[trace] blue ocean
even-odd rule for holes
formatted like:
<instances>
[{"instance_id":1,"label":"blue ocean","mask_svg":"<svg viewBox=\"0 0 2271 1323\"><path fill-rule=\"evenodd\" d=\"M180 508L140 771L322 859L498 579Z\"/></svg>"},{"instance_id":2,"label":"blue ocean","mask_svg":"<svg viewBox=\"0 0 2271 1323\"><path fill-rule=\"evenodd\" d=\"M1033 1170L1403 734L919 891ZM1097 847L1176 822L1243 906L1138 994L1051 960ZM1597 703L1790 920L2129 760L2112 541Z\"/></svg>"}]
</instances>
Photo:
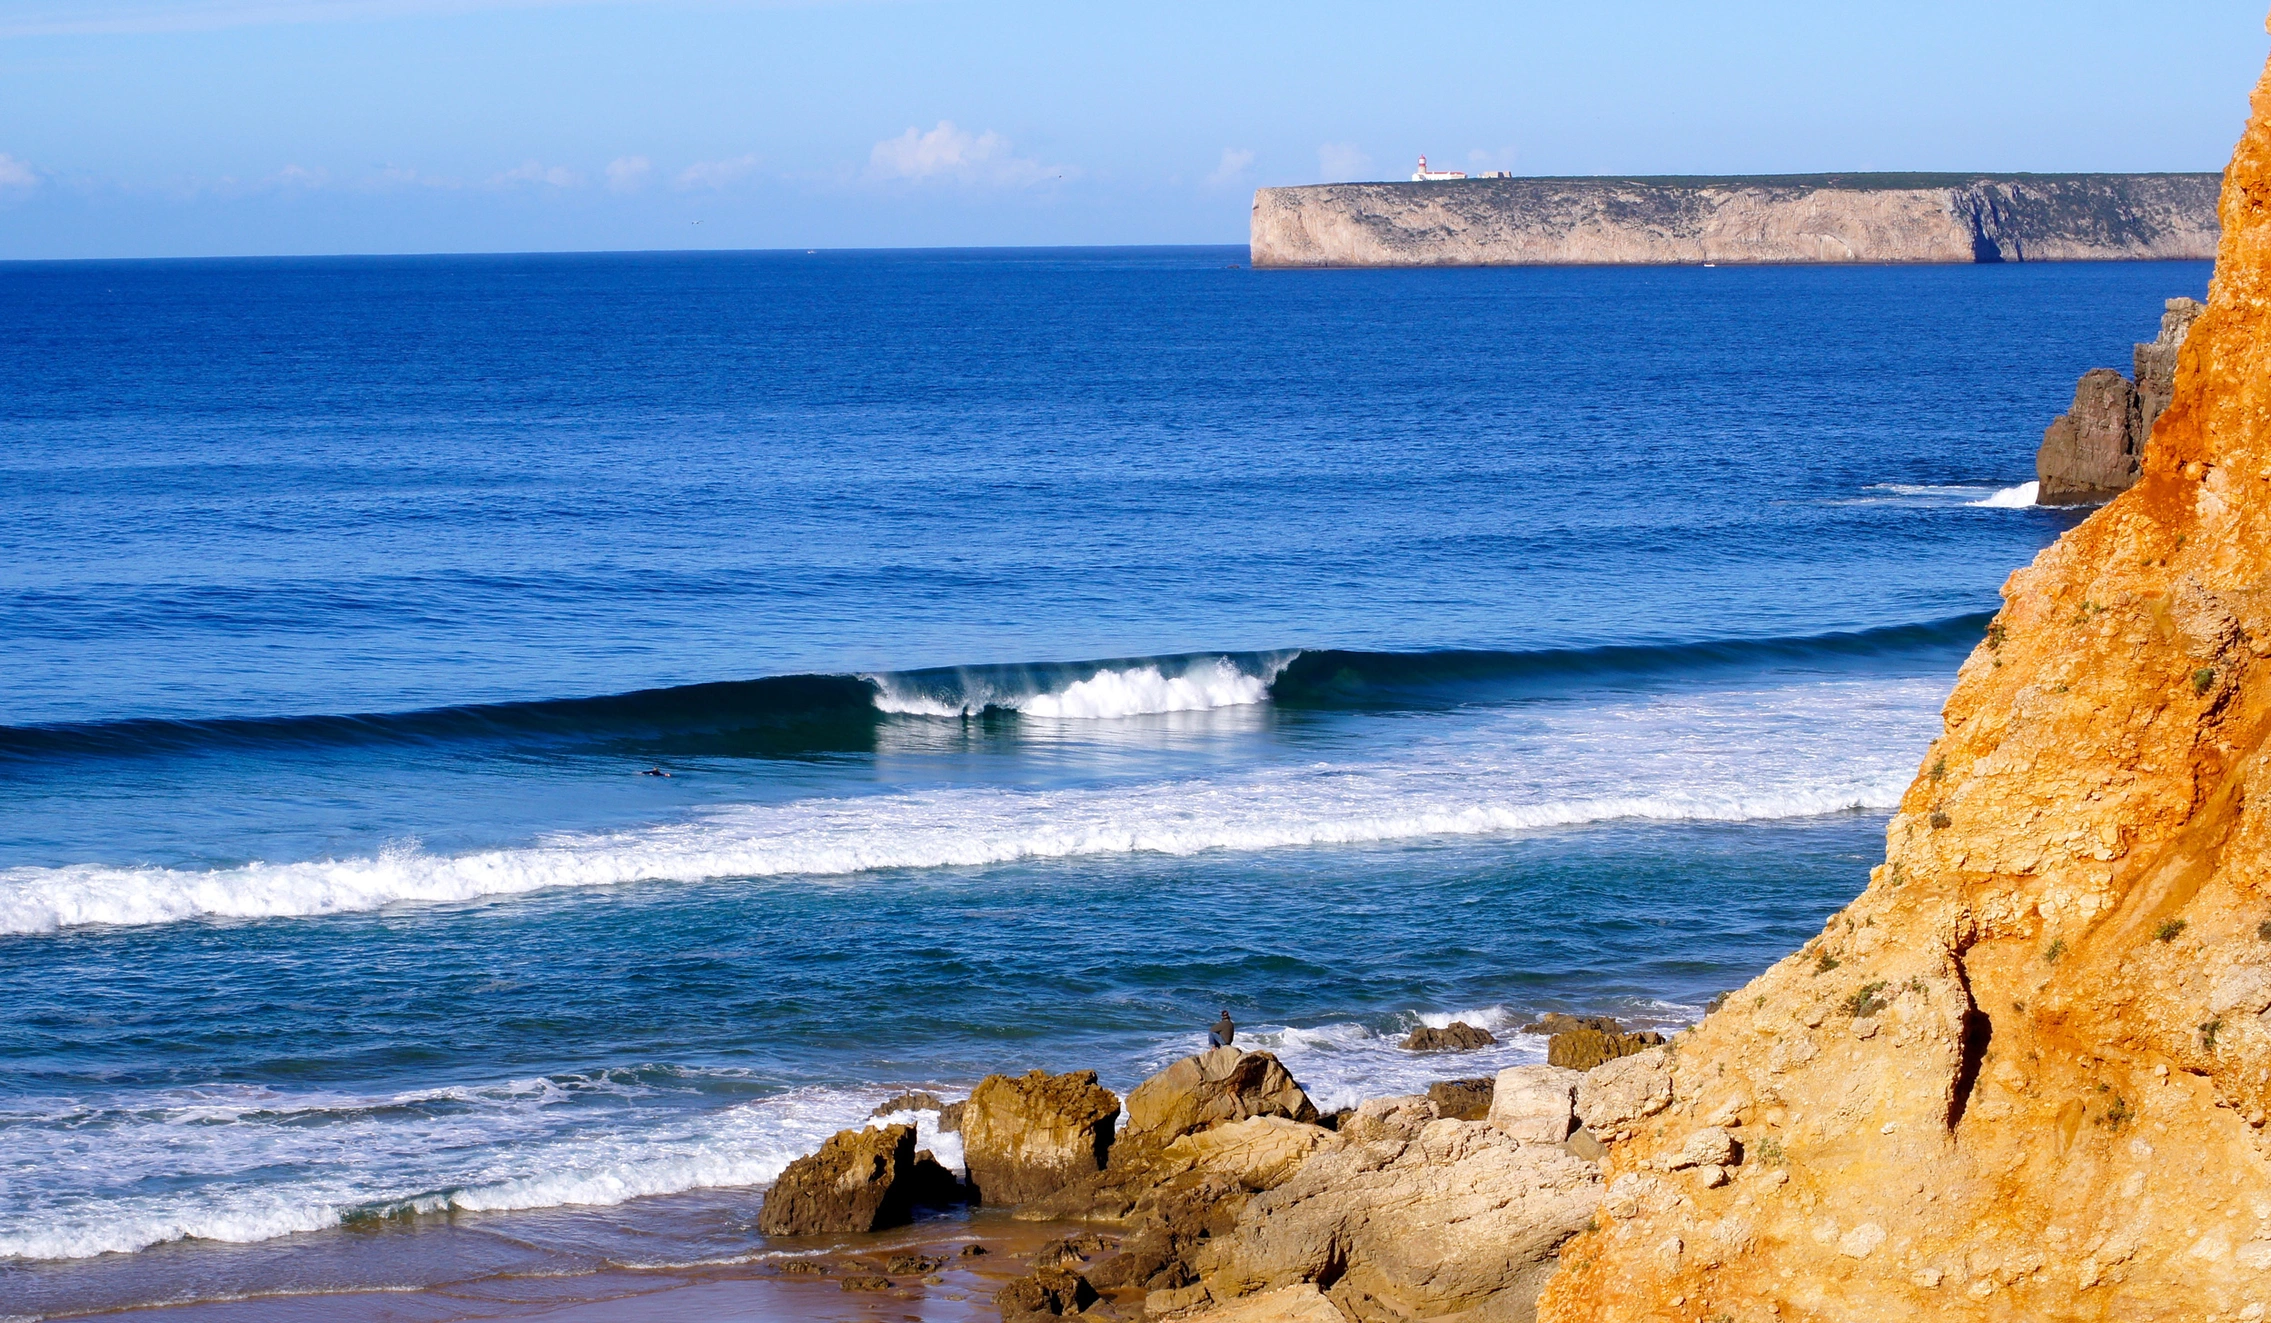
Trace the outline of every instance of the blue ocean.
<instances>
[{"instance_id":1,"label":"blue ocean","mask_svg":"<svg viewBox=\"0 0 2271 1323\"><path fill-rule=\"evenodd\" d=\"M989 1071L1093 1069L1118 1090L1195 1047L1221 1007L1329 1107L1544 1056L1520 1025L1551 1009L1674 1028L1802 942L1859 889L2003 581L2082 515L2031 506L2034 447L2086 368L2126 364L2169 296L2204 294L2208 264L1254 272L1241 247L0 264L0 1086L0 1315L21 1320L162 1303L280 1299L747 1259L755 1202L786 1161L903 1088L964 1089ZM1451 1059L1403 1052L1401 1034L1458 1018L1493 1029L1499 1046Z\"/></svg>"}]
</instances>

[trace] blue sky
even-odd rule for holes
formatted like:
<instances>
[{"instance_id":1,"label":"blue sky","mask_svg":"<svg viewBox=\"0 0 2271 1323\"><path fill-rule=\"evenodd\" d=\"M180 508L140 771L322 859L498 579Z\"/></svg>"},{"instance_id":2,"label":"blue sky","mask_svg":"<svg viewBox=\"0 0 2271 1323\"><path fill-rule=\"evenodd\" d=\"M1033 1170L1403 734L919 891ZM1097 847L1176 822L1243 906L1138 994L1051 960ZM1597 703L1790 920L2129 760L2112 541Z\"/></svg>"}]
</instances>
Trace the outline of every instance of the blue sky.
<instances>
[{"instance_id":1,"label":"blue sky","mask_svg":"<svg viewBox=\"0 0 2271 1323\"><path fill-rule=\"evenodd\" d=\"M1531 174L1792 172L1865 169L2068 171L2221 168L2266 55L2263 0L2194 0L2150 6L2082 0L1724 3L1594 0L1589 4L769 3L734 0L0 0L0 258L571 249L1242 242L1255 185L1406 176L1420 151L1439 164Z\"/></svg>"}]
</instances>

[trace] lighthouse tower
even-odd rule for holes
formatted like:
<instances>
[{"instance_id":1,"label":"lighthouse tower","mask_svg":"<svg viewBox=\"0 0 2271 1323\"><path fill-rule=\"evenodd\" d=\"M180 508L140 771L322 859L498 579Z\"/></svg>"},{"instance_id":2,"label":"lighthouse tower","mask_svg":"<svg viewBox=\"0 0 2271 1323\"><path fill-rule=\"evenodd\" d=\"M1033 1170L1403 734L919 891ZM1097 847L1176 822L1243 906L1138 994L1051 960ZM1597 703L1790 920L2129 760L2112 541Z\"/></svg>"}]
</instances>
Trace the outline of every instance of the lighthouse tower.
<instances>
[{"instance_id":1,"label":"lighthouse tower","mask_svg":"<svg viewBox=\"0 0 2271 1323\"><path fill-rule=\"evenodd\" d=\"M1417 168L1410 178L1413 182L1459 180L1467 177L1464 171L1440 170L1429 170L1426 157L1423 153L1418 159Z\"/></svg>"}]
</instances>

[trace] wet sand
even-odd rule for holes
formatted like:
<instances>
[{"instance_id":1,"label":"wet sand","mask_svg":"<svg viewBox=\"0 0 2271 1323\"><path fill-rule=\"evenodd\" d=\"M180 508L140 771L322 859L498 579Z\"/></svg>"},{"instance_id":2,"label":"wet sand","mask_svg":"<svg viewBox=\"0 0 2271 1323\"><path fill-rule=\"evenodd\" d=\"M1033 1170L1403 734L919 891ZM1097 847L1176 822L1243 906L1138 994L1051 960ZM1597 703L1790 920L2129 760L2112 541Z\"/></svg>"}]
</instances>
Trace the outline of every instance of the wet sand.
<instances>
[{"instance_id":1,"label":"wet sand","mask_svg":"<svg viewBox=\"0 0 2271 1323\"><path fill-rule=\"evenodd\" d=\"M1004 1282L1028 1269L1035 1251L1078 1228L984 1212L935 1217L890 1232L807 1241L765 1240L747 1229L762 1194L756 1191L712 1191L603 1208L426 1217L312 1233L247 1247L182 1242L142 1253L0 1273L1 1316L136 1320L152 1323L450 1323L479 1320L613 1321L712 1320L879 1320L960 1323L999 1319L994 1297ZM705 1250L698 1261L666 1262L690 1249ZM155 1295L172 1303L128 1305Z\"/></svg>"}]
</instances>

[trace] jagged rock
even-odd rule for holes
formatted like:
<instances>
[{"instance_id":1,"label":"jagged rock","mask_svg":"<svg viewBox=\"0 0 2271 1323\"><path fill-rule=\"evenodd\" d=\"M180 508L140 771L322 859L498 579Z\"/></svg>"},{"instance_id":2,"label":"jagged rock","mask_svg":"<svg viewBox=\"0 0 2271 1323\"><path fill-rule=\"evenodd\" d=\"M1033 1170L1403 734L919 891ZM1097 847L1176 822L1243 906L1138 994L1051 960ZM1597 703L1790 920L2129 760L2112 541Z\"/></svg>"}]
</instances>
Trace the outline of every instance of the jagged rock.
<instances>
[{"instance_id":1,"label":"jagged rock","mask_svg":"<svg viewBox=\"0 0 2271 1323\"><path fill-rule=\"evenodd\" d=\"M1575 1130L1574 1101L1583 1077L1579 1072L1550 1065L1511 1067L1499 1074L1487 1119L1489 1123L1513 1139L1534 1143L1561 1144Z\"/></svg>"},{"instance_id":2,"label":"jagged rock","mask_svg":"<svg viewBox=\"0 0 2271 1323\"><path fill-rule=\"evenodd\" d=\"M2137 471L2137 441L2130 422L2136 403L2133 385L2115 369L2091 369L2079 379L2071 407L2046 429L2038 454L2037 503L2049 505L2101 502L2129 487Z\"/></svg>"},{"instance_id":3,"label":"jagged rock","mask_svg":"<svg viewBox=\"0 0 2271 1323\"><path fill-rule=\"evenodd\" d=\"M1162 1143L1218 1123L1258 1116L1275 1116L1310 1124L1319 1116L1309 1097L1273 1054L1223 1047L1177 1061L1137 1086L1126 1099L1128 1140L1154 1139Z\"/></svg>"},{"instance_id":4,"label":"jagged rock","mask_svg":"<svg viewBox=\"0 0 2271 1323\"><path fill-rule=\"evenodd\" d=\"M851 1274L840 1279L839 1290L846 1292L877 1292L889 1290L892 1284L888 1277L877 1274Z\"/></svg>"},{"instance_id":5,"label":"jagged rock","mask_svg":"<svg viewBox=\"0 0 2271 1323\"><path fill-rule=\"evenodd\" d=\"M1440 1118L1440 1111L1432 1101L1419 1094L1366 1099L1352 1114L1343 1119L1338 1132L1351 1143L1405 1142L1416 1137L1422 1128Z\"/></svg>"},{"instance_id":6,"label":"jagged rock","mask_svg":"<svg viewBox=\"0 0 2271 1323\"><path fill-rule=\"evenodd\" d=\"M767 1192L758 1219L758 1231L769 1236L797 1236L867 1232L910 1222L914 1203L911 1176L915 1163L914 1128L904 1124L872 1129L844 1130L827 1140L817 1153L794 1160Z\"/></svg>"},{"instance_id":7,"label":"jagged rock","mask_svg":"<svg viewBox=\"0 0 2271 1323\"><path fill-rule=\"evenodd\" d=\"M1329 1282L1334 1298L1354 1305L1360 1318L1430 1318L1488 1307L1492 1317L1515 1317L1537 1291L1563 1241L1585 1227L1602 1197L1598 1169L1555 1146L1517 1142L1485 1123L1436 1120L1409 1141L1351 1145L1318 1153L1280 1187L1252 1197L1229 1234L1213 1238L1197 1254L1194 1263L1216 1300L1226 1300L1303 1283Z\"/></svg>"},{"instance_id":8,"label":"jagged rock","mask_svg":"<svg viewBox=\"0 0 2271 1323\"><path fill-rule=\"evenodd\" d=\"M945 1264L946 1260L942 1256L915 1253L892 1256L886 1263L885 1269L889 1274L905 1276L922 1276L938 1272Z\"/></svg>"},{"instance_id":9,"label":"jagged rock","mask_svg":"<svg viewBox=\"0 0 2271 1323\"><path fill-rule=\"evenodd\" d=\"M2134 433L2141 443L2150 438L2158 420L2173 398L2177 355L2194 322L2205 309L2205 303L2186 297L2166 299L2159 333L2154 341L2135 344L2133 351L2136 409Z\"/></svg>"},{"instance_id":10,"label":"jagged rock","mask_svg":"<svg viewBox=\"0 0 2271 1323\"><path fill-rule=\"evenodd\" d=\"M1669 1055L1665 1048L1655 1048L1605 1064L1581 1076L1575 1106L1577 1117L1596 1136L1606 1136L1665 1109L1672 1101L1673 1089Z\"/></svg>"},{"instance_id":11,"label":"jagged rock","mask_svg":"<svg viewBox=\"0 0 2271 1323\"><path fill-rule=\"evenodd\" d=\"M937 1094L925 1091L904 1091L877 1105L870 1113L870 1118L880 1118L901 1112L938 1111L945 1105Z\"/></svg>"},{"instance_id":12,"label":"jagged rock","mask_svg":"<svg viewBox=\"0 0 2271 1323\"><path fill-rule=\"evenodd\" d=\"M1548 1061L1551 1065L1582 1072L1590 1070L1608 1061L1631 1055L1664 1043L1661 1033L1646 1031L1627 1033L1604 1032L1592 1029L1575 1029L1554 1034L1549 1040Z\"/></svg>"},{"instance_id":13,"label":"jagged rock","mask_svg":"<svg viewBox=\"0 0 2271 1323\"><path fill-rule=\"evenodd\" d=\"M1496 1038L1486 1029L1460 1021L1441 1029L1423 1025L1411 1031L1400 1045L1408 1051L1469 1051L1496 1044Z\"/></svg>"},{"instance_id":14,"label":"jagged rock","mask_svg":"<svg viewBox=\"0 0 2271 1323\"><path fill-rule=\"evenodd\" d=\"M1621 1023L1613 1017L1601 1016L1574 1016L1555 1012L1545 1014L1536 1021L1521 1028L1522 1033L1548 1036L1579 1030L1591 1030L1612 1034L1624 1032Z\"/></svg>"},{"instance_id":15,"label":"jagged rock","mask_svg":"<svg viewBox=\"0 0 2271 1323\"><path fill-rule=\"evenodd\" d=\"M966 1105L966 1100L946 1103L940 1110L937 1128L940 1133L956 1133L960 1131L963 1113Z\"/></svg>"},{"instance_id":16,"label":"jagged rock","mask_svg":"<svg viewBox=\"0 0 2271 1323\"><path fill-rule=\"evenodd\" d=\"M1081 1275L1063 1268L1044 1267L1009 1282L996 1297L1003 1323L1024 1323L1073 1315L1085 1310L1100 1298L1093 1286Z\"/></svg>"},{"instance_id":17,"label":"jagged rock","mask_svg":"<svg viewBox=\"0 0 2271 1323\"><path fill-rule=\"evenodd\" d=\"M1495 1080L1491 1076L1439 1081L1430 1084L1426 1097L1437 1107L1439 1116L1461 1120L1483 1120L1489 1116L1495 1088Z\"/></svg>"},{"instance_id":18,"label":"jagged rock","mask_svg":"<svg viewBox=\"0 0 2271 1323\"><path fill-rule=\"evenodd\" d=\"M1094 1070L1052 1076L1036 1069L1019 1078L991 1074L980 1083L965 1104L961 1130L972 1201L994 1206L1012 1205L1042 1198L1105 1168L1121 1103L1116 1095L1098 1085Z\"/></svg>"},{"instance_id":19,"label":"jagged rock","mask_svg":"<svg viewBox=\"0 0 2271 1323\"><path fill-rule=\"evenodd\" d=\"M2176 359L2184 339L2205 305L2188 298L2168 299L2157 339L2133 347L2134 384L2112 369L2092 369L2079 380L2071 409L2047 428L2038 456L2038 505L2103 503L2135 482L2143 449L2172 396Z\"/></svg>"}]
</instances>

